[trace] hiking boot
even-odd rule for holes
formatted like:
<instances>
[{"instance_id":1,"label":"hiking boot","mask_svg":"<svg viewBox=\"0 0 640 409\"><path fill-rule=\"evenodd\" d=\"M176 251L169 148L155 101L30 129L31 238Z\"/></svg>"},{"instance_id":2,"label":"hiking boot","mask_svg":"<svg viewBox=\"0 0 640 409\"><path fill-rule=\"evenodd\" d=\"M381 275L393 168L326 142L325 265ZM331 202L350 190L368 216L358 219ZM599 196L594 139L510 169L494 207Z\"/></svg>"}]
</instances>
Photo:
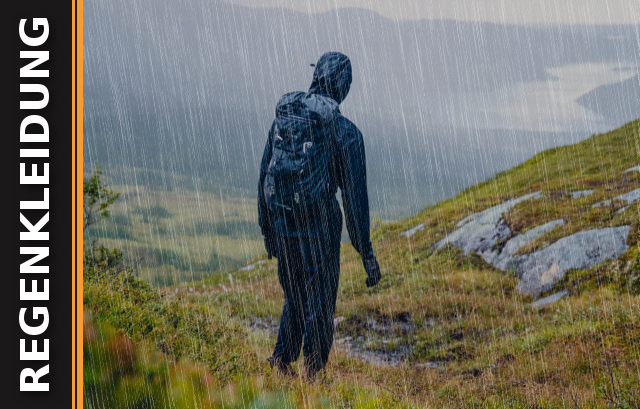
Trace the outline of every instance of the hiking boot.
<instances>
[{"instance_id":1,"label":"hiking boot","mask_svg":"<svg viewBox=\"0 0 640 409\"><path fill-rule=\"evenodd\" d=\"M282 362L279 358L272 356L267 359L271 368L276 368L277 372L287 376L295 377L296 373L293 369L290 363L286 362Z\"/></svg>"}]
</instances>

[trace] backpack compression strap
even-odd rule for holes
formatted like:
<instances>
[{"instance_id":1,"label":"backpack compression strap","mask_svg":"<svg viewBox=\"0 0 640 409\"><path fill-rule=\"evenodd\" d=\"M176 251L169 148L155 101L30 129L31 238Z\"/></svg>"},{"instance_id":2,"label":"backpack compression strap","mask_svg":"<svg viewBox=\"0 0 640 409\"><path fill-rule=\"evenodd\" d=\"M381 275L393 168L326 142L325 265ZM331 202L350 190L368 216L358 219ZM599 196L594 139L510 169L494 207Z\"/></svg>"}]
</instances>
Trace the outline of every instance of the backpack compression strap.
<instances>
[{"instance_id":1,"label":"backpack compression strap","mask_svg":"<svg viewBox=\"0 0 640 409\"><path fill-rule=\"evenodd\" d=\"M282 118L289 119L300 122L308 124L315 124L318 122L317 121L306 118L301 117L278 112L275 116Z\"/></svg>"}]
</instances>

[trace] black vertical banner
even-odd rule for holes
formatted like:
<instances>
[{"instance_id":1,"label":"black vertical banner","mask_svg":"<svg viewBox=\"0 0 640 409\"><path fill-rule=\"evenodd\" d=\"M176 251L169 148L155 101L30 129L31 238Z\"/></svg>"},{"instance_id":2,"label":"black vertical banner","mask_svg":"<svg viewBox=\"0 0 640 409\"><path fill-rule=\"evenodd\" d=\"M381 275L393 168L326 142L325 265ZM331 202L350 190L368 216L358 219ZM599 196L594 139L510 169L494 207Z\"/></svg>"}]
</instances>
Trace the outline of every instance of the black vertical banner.
<instances>
[{"instance_id":1,"label":"black vertical banner","mask_svg":"<svg viewBox=\"0 0 640 409\"><path fill-rule=\"evenodd\" d=\"M39 0L7 2L0 17L3 52L1 68L3 128L0 168L4 186L1 198L3 222L2 236L3 273L0 300L3 319L3 330L0 336L3 355L0 383L3 397L0 407L21 408L74 408L72 368L74 323L73 222L73 146L74 136L72 124L73 95L73 3Z\"/></svg>"}]
</instances>

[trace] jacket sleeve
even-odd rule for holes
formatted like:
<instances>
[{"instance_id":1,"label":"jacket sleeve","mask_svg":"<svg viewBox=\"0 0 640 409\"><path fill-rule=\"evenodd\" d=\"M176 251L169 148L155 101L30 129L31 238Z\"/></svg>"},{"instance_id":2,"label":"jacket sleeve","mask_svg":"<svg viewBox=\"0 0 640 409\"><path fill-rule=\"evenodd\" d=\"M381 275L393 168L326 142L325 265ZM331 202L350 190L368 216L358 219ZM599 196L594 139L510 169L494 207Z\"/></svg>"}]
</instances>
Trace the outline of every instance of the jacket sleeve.
<instances>
[{"instance_id":1,"label":"jacket sleeve","mask_svg":"<svg viewBox=\"0 0 640 409\"><path fill-rule=\"evenodd\" d=\"M258 220L262 233L265 238L270 238L273 234L272 216L264 198L263 189L263 185L266 175L269 162L271 160L271 156L273 132L274 126L272 125L269 131L268 136L260 166L260 172L258 190Z\"/></svg>"},{"instance_id":2,"label":"jacket sleeve","mask_svg":"<svg viewBox=\"0 0 640 409\"><path fill-rule=\"evenodd\" d=\"M354 124L343 130L342 138L338 138L337 154L338 158L337 183L341 190L342 200L347 230L353 246L363 259L373 256L373 251L370 239L370 224L369 207L366 174L366 163L364 142L362 135Z\"/></svg>"}]
</instances>

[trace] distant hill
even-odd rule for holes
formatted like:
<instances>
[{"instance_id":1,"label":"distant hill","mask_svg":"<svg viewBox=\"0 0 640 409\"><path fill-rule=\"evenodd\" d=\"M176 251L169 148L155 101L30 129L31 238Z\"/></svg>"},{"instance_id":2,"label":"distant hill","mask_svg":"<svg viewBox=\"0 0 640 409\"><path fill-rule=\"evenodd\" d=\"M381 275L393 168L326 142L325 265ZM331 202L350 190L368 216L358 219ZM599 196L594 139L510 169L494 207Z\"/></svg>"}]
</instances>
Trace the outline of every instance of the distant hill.
<instances>
[{"instance_id":1,"label":"distant hill","mask_svg":"<svg viewBox=\"0 0 640 409\"><path fill-rule=\"evenodd\" d=\"M618 83L602 85L583 95L576 100L580 105L596 113L601 115L614 126L619 126L627 122L640 117L640 79L637 75L629 79Z\"/></svg>"}]
</instances>

